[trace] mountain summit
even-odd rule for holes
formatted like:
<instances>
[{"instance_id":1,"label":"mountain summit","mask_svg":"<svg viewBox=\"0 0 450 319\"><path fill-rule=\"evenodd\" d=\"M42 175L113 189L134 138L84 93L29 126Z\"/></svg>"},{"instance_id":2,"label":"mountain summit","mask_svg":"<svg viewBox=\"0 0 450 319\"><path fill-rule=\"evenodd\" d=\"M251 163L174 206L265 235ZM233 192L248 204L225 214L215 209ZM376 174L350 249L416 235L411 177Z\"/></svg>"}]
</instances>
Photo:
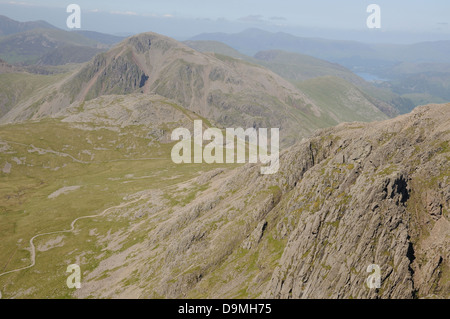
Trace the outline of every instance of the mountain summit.
<instances>
[{"instance_id":1,"label":"mountain summit","mask_svg":"<svg viewBox=\"0 0 450 319\"><path fill-rule=\"evenodd\" d=\"M36 104L29 105L25 103L5 116L5 120L14 121L34 116L48 116L62 110L68 106L80 105L84 102L105 95L117 94L125 96L132 93L148 95L155 94L171 100L190 111L210 120L221 128L228 127L277 127L283 131L282 140L283 145L292 144L296 139L309 135L314 129L352 120L364 121L381 120L387 118L365 95L356 89L350 90L341 97L353 102L337 104L335 109L328 109L321 106L321 102L306 94L296 86L264 67L241 60L214 53L202 53L170 38L153 33L144 33L125 40L107 52L99 54L84 67L57 85L58 87L50 97L42 97L42 103L36 111Z\"/></svg>"}]
</instances>

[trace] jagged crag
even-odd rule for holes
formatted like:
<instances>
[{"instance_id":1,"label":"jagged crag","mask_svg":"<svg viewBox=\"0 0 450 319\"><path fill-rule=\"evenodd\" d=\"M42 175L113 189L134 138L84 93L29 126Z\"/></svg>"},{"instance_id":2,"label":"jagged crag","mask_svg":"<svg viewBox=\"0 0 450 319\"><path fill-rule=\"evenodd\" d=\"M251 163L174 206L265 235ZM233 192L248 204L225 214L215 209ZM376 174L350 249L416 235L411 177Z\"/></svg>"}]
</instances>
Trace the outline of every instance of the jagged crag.
<instances>
[{"instance_id":1,"label":"jagged crag","mask_svg":"<svg viewBox=\"0 0 450 319\"><path fill-rule=\"evenodd\" d=\"M233 171L220 169L200 176L193 185L207 186L187 205L171 205L155 193L155 199L132 210L129 214L138 212L142 219L139 227L146 227L148 220L160 220L153 227L149 227L147 241L126 250L125 254L133 257L126 268L135 271L136 284L124 289L120 284L130 272L114 271L107 279L95 280L105 270L119 266L123 257L112 256L88 276L86 285L78 293L79 298L91 295L101 297L147 297L184 298L188 297L295 298L449 298L449 217L450 197L449 172L450 104L420 107L410 114L386 121L369 124L351 123L324 130L283 152L280 159L280 172L274 175L261 175L259 165L249 164ZM381 288L369 289L364 282L370 274L365 271L370 264L378 264L381 269Z\"/></svg>"}]
</instances>

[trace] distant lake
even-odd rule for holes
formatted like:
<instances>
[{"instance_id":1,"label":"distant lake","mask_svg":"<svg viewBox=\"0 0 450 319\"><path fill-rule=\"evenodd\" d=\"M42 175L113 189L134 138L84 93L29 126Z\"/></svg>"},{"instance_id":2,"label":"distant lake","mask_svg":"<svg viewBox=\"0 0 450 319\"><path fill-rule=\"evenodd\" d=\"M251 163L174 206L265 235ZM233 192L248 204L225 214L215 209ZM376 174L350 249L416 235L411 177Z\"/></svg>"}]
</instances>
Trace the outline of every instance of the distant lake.
<instances>
[{"instance_id":1,"label":"distant lake","mask_svg":"<svg viewBox=\"0 0 450 319\"><path fill-rule=\"evenodd\" d=\"M389 81L388 79L384 79L372 74L361 72L357 72L359 73L354 73L359 76L365 80L369 82L378 81Z\"/></svg>"}]
</instances>

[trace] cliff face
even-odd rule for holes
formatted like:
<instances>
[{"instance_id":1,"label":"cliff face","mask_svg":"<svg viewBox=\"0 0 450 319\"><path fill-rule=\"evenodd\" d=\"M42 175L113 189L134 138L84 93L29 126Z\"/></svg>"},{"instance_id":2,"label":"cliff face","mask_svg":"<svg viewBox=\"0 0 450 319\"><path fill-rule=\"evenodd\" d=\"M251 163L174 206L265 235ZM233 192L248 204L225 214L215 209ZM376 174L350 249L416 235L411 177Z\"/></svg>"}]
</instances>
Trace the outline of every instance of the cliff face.
<instances>
[{"instance_id":1,"label":"cliff face","mask_svg":"<svg viewBox=\"0 0 450 319\"><path fill-rule=\"evenodd\" d=\"M310 155L315 163L297 183L292 192L291 199L283 210L289 214L298 215L297 220L291 228L283 222L277 224L278 236L287 238L287 245L265 293L266 297L287 298L374 298L408 298L434 295L449 296L448 270L450 225L448 219L450 200L449 129L450 105L422 107L410 115L393 120L364 126L346 124L322 133L308 142L311 150ZM368 275L366 269L369 264L378 264L381 268L381 288L372 290L366 288L364 282Z\"/></svg>"},{"instance_id":2,"label":"cliff face","mask_svg":"<svg viewBox=\"0 0 450 319\"><path fill-rule=\"evenodd\" d=\"M141 218L134 228L145 230L145 241L131 247L120 256L114 255L102 261L99 267L87 276L83 288L77 291L78 296L127 297L189 297L346 298L384 298L449 297L449 270L450 148L450 104L420 107L411 114L387 121L369 124L351 123L322 131L281 154L279 174L261 175L259 165L247 165L234 170L219 169L171 189L170 193L154 192L149 200L130 211L118 211L118 216L138 214ZM366 270L372 263L381 267L381 288L371 290L364 284L370 274ZM189 200L180 198L186 189L196 189L195 196ZM121 284L129 273L133 273L133 284L125 288ZM109 277L99 280L99 276L108 270ZM117 270L123 263L123 254L127 256L127 264ZM112 240L127 242L120 236Z\"/></svg>"}]
</instances>

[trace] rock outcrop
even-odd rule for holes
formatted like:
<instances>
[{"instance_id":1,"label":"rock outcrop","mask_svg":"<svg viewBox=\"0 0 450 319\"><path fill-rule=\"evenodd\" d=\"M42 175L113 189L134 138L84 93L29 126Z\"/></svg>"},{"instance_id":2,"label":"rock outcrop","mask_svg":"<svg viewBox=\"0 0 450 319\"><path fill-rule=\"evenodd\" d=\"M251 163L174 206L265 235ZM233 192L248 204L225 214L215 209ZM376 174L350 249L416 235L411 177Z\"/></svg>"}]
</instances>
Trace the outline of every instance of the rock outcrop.
<instances>
[{"instance_id":1,"label":"rock outcrop","mask_svg":"<svg viewBox=\"0 0 450 319\"><path fill-rule=\"evenodd\" d=\"M165 201L161 198L138 207L140 211L151 210L151 215L136 226L146 231L147 239L124 252L130 257L120 271L111 271L120 265L121 259L114 255L101 262L99 269L87 275L84 287L77 292L78 296L119 297L129 296L179 298L193 297L248 298L256 297L273 298L449 298L449 270L450 150L450 104L420 107L410 114L387 121L369 124L351 123L322 131L281 154L279 174L261 176L259 165L250 164L234 170L219 170L173 189L173 195L182 196L182 189L200 189L194 199L185 203ZM381 286L370 290L365 282L371 273L366 271L370 265L379 265ZM125 288L119 284L124 273L130 273L133 268L137 284ZM94 280L104 271L109 269L115 283Z\"/></svg>"}]
</instances>

